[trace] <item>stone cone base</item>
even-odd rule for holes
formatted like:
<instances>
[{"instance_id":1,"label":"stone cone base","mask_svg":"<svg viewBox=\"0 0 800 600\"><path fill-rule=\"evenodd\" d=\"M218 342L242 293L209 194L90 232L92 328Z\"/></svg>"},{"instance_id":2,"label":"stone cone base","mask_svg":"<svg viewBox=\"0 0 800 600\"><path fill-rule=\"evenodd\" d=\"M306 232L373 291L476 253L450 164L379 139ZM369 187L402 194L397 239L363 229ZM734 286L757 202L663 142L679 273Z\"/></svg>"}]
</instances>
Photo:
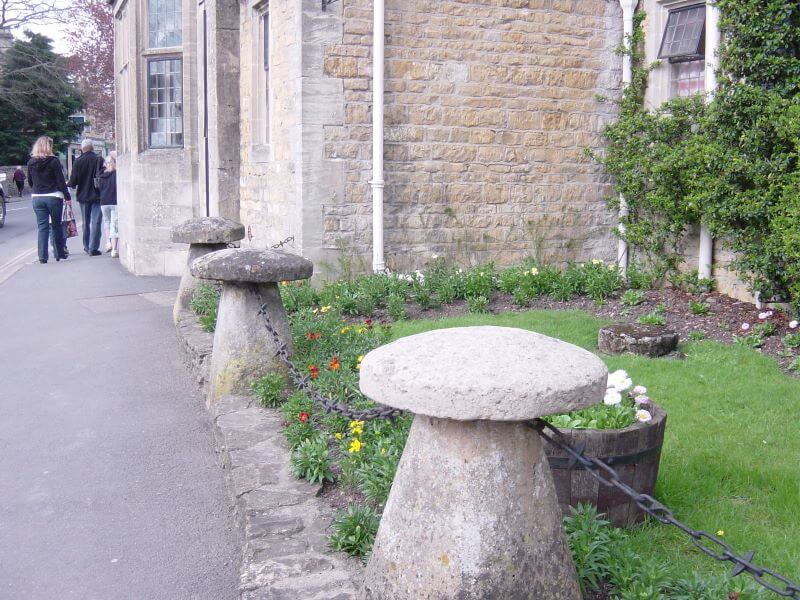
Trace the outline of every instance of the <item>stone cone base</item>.
<instances>
[{"instance_id":1,"label":"stone cone base","mask_svg":"<svg viewBox=\"0 0 800 600\"><path fill-rule=\"evenodd\" d=\"M286 342L291 354L291 338L288 321L276 283L258 284L224 282L216 324L210 368L209 405L224 395L250 395L252 382L268 373L274 372L287 373L284 365L275 354L276 348L274 340L265 327L259 312L261 306L255 291L260 291L262 301L267 304L271 320L281 339Z\"/></svg>"},{"instance_id":2,"label":"stone cone base","mask_svg":"<svg viewBox=\"0 0 800 600\"><path fill-rule=\"evenodd\" d=\"M439 598L577 600L581 597L550 472L537 433L520 423L476 421L460 422L417 415L414 421L387 503L367 569L361 597L372 599L414 599Z\"/></svg>"}]
</instances>

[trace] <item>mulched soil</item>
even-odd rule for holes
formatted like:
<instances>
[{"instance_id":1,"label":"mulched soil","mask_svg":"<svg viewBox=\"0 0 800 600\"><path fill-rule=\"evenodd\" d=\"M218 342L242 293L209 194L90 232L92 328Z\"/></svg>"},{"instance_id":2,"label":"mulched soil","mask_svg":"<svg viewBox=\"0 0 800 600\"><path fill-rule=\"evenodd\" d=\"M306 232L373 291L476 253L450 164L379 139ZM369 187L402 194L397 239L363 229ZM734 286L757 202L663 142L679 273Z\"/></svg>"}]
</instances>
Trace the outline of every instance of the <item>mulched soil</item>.
<instances>
[{"instance_id":1,"label":"mulched soil","mask_svg":"<svg viewBox=\"0 0 800 600\"><path fill-rule=\"evenodd\" d=\"M663 303L666 327L678 332L681 342L688 341L691 332L702 332L704 339L733 344L735 335L741 336L751 332L742 330L742 324L747 323L751 327L761 322L758 315L768 309L758 310L754 304L736 300L716 292L692 295L674 286L645 291L645 301L635 307L627 307L622 304L620 297L609 298L601 305L586 297L561 302L547 297L537 298L527 309L517 306L510 295L495 292L488 309L490 313L517 312L534 309L567 310L581 310L605 319L622 323L635 323L639 317L654 312L659 305ZM765 339L763 346L758 351L773 357L785 371L798 355L797 350L787 351L780 339L788 333L800 332L800 328L792 330L787 327L792 317L778 310L773 310L773 315L768 320L775 324L777 333ZM470 314L465 301L458 300L451 304L424 311L414 304L407 304L408 320L433 319ZM708 315L693 315L689 307L691 301L708 303L710 309ZM391 320L385 311L378 311L374 317L384 322Z\"/></svg>"}]
</instances>

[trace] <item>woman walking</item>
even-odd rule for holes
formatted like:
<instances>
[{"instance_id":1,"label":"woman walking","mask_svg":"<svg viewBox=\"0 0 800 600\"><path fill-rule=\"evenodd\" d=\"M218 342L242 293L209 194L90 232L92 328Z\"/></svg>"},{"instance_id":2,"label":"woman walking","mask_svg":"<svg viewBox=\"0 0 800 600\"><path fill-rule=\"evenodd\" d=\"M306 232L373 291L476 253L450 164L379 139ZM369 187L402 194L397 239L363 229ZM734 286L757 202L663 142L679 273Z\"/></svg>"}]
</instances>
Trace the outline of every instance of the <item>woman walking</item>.
<instances>
[{"instance_id":1,"label":"woman walking","mask_svg":"<svg viewBox=\"0 0 800 600\"><path fill-rule=\"evenodd\" d=\"M119 257L118 246L118 223L117 208L116 185L116 161L117 155L116 151L111 151L105 161L105 171L99 177L99 188L101 209L103 218L103 222L108 235L108 243L106 248L106 252L110 251L113 258Z\"/></svg>"},{"instance_id":2,"label":"woman walking","mask_svg":"<svg viewBox=\"0 0 800 600\"><path fill-rule=\"evenodd\" d=\"M64 243L62 224L63 201L72 201L59 160L53 155L53 141L50 137L42 136L35 143L32 150L32 157L28 164L28 183L32 190L32 205L36 216L38 228L38 255L40 263L48 263L48 240L52 229L55 248L62 250L56 253L56 261L66 259L67 255L63 253Z\"/></svg>"}]
</instances>

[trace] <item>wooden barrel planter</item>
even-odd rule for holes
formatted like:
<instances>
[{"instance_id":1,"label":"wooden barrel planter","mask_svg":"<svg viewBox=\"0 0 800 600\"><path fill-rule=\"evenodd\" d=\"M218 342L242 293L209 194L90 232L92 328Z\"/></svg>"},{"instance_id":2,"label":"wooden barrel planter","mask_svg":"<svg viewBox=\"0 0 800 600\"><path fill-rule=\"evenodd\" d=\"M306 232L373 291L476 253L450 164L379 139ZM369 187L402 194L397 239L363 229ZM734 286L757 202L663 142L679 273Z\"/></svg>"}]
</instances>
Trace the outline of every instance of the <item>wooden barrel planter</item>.
<instances>
[{"instance_id":1,"label":"wooden barrel planter","mask_svg":"<svg viewBox=\"0 0 800 600\"><path fill-rule=\"evenodd\" d=\"M621 430L571 429L560 429L573 447L586 444L585 456L598 458L610 465L617 471L622 481L634 489L645 494L653 495L657 477L667 417L666 413L656 405L652 405L649 409L653 417L649 423L638 423ZM628 497L614 487L602 485L578 464L569 469L570 457L566 452L545 443L544 448L550 464L560 507L564 514L569 514L569 507L584 503L592 503L614 526L629 527L644 519L644 514Z\"/></svg>"}]
</instances>

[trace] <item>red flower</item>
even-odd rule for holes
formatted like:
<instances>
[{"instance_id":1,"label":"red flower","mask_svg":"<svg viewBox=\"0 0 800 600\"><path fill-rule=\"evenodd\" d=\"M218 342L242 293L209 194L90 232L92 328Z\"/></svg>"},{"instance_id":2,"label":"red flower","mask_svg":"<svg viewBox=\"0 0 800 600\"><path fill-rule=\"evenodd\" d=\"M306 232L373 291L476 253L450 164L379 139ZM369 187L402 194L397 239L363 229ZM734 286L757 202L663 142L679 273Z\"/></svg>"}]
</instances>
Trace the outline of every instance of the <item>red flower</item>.
<instances>
[{"instance_id":1,"label":"red flower","mask_svg":"<svg viewBox=\"0 0 800 600\"><path fill-rule=\"evenodd\" d=\"M304 411L299 413L299 420L302 424L307 422L309 418L309 414Z\"/></svg>"},{"instance_id":2,"label":"red flower","mask_svg":"<svg viewBox=\"0 0 800 600\"><path fill-rule=\"evenodd\" d=\"M317 340L321 339L321 334L322 333L318 332L314 334L314 339Z\"/></svg>"},{"instance_id":3,"label":"red flower","mask_svg":"<svg viewBox=\"0 0 800 600\"><path fill-rule=\"evenodd\" d=\"M305 336L308 341L318 340L321 339L321 333L319 332L314 333L310 332L306 332Z\"/></svg>"},{"instance_id":4,"label":"red flower","mask_svg":"<svg viewBox=\"0 0 800 600\"><path fill-rule=\"evenodd\" d=\"M338 356L333 356L330 362L329 367L330 370L335 371L339 370L341 365Z\"/></svg>"},{"instance_id":5,"label":"red flower","mask_svg":"<svg viewBox=\"0 0 800 600\"><path fill-rule=\"evenodd\" d=\"M315 365L312 364L308 366L308 370L310 374L311 379L317 379L319 376L319 368Z\"/></svg>"},{"instance_id":6,"label":"red flower","mask_svg":"<svg viewBox=\"0 0 800 600\"><path fill-rule=\"evenodd\" d=\"M365 325L367 329L371 329L373 324L372 320L370 319L366 319L365 321Z\"/></svg>"}]
</instances>

